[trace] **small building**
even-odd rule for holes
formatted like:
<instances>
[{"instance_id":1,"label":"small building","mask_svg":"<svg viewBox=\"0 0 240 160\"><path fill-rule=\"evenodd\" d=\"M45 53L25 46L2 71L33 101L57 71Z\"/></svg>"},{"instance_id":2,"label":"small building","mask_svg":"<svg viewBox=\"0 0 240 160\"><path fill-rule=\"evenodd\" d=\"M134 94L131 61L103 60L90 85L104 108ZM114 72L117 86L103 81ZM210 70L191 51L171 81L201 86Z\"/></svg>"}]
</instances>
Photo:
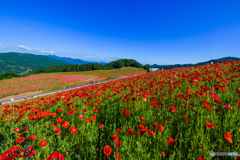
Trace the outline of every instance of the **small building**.
<instances>
[{"instance_id":1,"label":"small building","mask_svg":"<svg viewBox=\"0 0 240 160\"><path fill-rule=\"evenodd\" d=\"M154 71L158 71L160 69L156 68L150 68L150 72Z\"/></svg>"}]
</instances>

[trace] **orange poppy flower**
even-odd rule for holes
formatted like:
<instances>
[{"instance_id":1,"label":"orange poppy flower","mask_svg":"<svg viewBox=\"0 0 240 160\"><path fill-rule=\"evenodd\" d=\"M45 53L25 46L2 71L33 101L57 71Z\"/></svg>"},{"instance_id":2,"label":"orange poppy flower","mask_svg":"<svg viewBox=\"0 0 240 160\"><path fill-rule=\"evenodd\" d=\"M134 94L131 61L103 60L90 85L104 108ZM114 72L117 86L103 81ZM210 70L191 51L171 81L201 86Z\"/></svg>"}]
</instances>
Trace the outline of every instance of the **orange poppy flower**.
<instances>
[{"instance_id":1,"label":"orange poppy flower","mask_svg":"<svg viewBox=\"0 0 240 160\"><path fill-rule=\"evenodd\" d=\"M231 137L231 133L230 132L226 132L228 133L224 134L225 139L226 139L231 143L233 143Z\"/></svg>"}]
</instances>

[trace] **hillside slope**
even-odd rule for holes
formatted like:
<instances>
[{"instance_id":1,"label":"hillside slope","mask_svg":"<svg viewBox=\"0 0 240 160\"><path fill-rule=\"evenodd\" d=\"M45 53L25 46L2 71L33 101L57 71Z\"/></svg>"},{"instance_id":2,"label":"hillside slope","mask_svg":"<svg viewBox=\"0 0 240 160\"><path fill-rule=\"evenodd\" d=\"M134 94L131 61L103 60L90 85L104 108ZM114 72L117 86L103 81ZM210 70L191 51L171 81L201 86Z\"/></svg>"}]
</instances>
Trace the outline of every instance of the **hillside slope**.
<instances>
[{"instance_id":1,"label":"hillside slope","mask_svg":"<svg viewBox=\"0 0 240 160\"><path fill-rule=\"evenodd\" d=\"M51 58L47 56L42 55L38 55L23 53L11 52L7 52L9 53L0 53L0 75L6 72L12 72L20 74L28 71L33 69L37 69L53 65L65 65L69 64L69 63L59 60Z\"/></svg>"}]
</instances>

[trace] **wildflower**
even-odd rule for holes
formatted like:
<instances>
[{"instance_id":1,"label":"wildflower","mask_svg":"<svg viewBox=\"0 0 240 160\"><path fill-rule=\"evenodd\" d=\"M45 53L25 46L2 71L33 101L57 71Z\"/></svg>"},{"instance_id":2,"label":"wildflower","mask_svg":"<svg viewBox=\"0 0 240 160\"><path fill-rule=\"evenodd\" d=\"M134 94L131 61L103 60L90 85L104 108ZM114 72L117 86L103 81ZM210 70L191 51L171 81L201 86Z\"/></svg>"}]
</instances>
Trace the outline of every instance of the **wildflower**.
<instances>
[{"instance_id":1,"label":"wildflower","mask_svg":"<svg viewBox=\"0 0 240 160\"><path fill-rule=\"evenodd\" d=\"M59 135L61 133L61 129L56 127L54 129L55 133L56 131L55 135Z\"/></svg>"},{"instance_id":2,"label":"wildflower","mask_svg":"<svg viewBox=\"0 0 240 160\"><path fill-rule=\"evenodd\" d=\"M1 155L0 160L11 160L16 158L14 157L16 157L18 153L19 147L18 148L14 148L16 147L15 144L12 148L6 151Z\"/></svg>"},{"instance_id":3,"label":"wildflower","mask_svg":"<svg viewBox=\"0 0 240 160\"><path fill-rule=\"evenodd\" d=\"M79 116L79 119L82 119L83 117L83 115L81 113Z\"/></svg>"},{"instance_id":4,"label":"wildflower","mask_svg":"<svg viewBox=\"0 0 240 160\"><path fill-rule=\"evenodd\" d=\"M172 147L174 145L175 141L175 140L170 137L168 138L167 139L167 140L170 146Z\"/></svg>"},{"instance_id":5,"label":"wildflower","mask_svg":"<svg viewBox=\"0 0 240 160\"><path fill-rule=\"evenodd\" d=\"M20 128L15 128L14 131L16 132L18 132L22 129Z\"/></svg>"},{"instance_id":6,"label":"wildflower","mask_svg":"<svg viewBox=\"0 0 240 160\"><path fill-rule=\"evenodd\" d=\"M224 134L225 139L226 139L231 143L233 143L231 137L231 133L230 132L226 132L228 133Z\"/></svg>"},{"instance_id":7,"label":"wildflower","mask_svg":"<svg viewBox=\"0 0 240 160\"><path fill-rule=\"evenodd\" d=\"M160 125L159 123L158 130L162 133L163 132L162 127L161 123Z\"/></svg>"},{"instance_id":8,"label":"wildflower","mask_svg":"<svg viewBox=\"0 0 240 160\"><path fill-rule=\"evenodd\" d=\"M121 130L117 128L116 130L118 133L122 133L122 131Z\"/></svg>"},{"instance_id":9,"label":"wildflower","mask_svg":"<svg viewBox=\"0 0 240 160\"><path fill-rule=\"evenodd\" d=\"M105 146L104 149L104 154L108 156L111 154L111 147L109 146Z\"/></svg>"},{"instance_id":10,"label":"wildflower","mask_svg":"<svg viewBox=\"0 0 240 160\"><path fill-rule=\"evenodd\" d=\"M101 124L100 123L99 128L103 128L104 126L105 125Z\"/></svg>"},{"instance_id":11,"label":"wildflower","mask_svg":"<svg viewBox=\"0 0 240 160\"><path fill-rule=\"evenodd\" d=\"M36 135L32 135L28 138L31 140L33 140L37 138L37 136Z\"/></svg>"},{"instance_id":12,"label":"wildflower","mask_svg":"<svg viewBox=\"0 0 240 160\"><path fill-rule=\"evenodd\" d=\"M129 134L133 134L133 130L132 129L128 129L127 132Z\"/></svg>"},{"instance_id":13,"label":"wildflower","mask_svg":"<svg viewBox=\"0 0 240 160\"><path fill-rule=\"evenodd\" d=\"M96 121L96 117L94 116L92 116L91 119L92 121Z\"/></svg>"},{"instance_id":14,"label":"wildflower","mask_svg":"<svg viewBox=\"0 0 240 160\"><path fill-rule=\"evenodd\" d=\"M118 148L120 147L122 142L117 140L115 142L115 147Z\"/></svg>"},{"instance_id":15,"label":"wildflower","mask_svg":"<svg viewBox=\"0 0 240 160\"><path fill-rule=\"evenodd\" d=\"M34 146L29 146L26 150L24 149L20 151L24 154L21 154L17 156L19 157L29 157L33 156L36 152L37 151L33 150Z\"/></svg>"},{"instance_id":16,"label":"wildflower","mask_svg":"<svg viewBox=\"0 0 240 160\"><path fill-rule=\"evenodd\" d=\"M205 125L211 128L214 128L214 124L210 123L211 122L206 122Z\"/></svg>"},{"instance_id":17,"label":"wildflower","mask_svg":"<svg viewBox=\"0 0 240 160\"><path fill-rule=\"evenodd\" d=\"M91 122L91 119L90 118L86 118L86 122Z\"/></svg>"},{"instance_id":18,"label":"wildflower","mask_svg":"<svg viewBox=\"0 0 240 160\"><path fill-rule=\"evenodd\" d=\"M42 147L43 147L47 145L47 141L44 140L42 141L38 144Z\"/></svg>"},{"instance_id":19,"label":"wildflower","mask_svg":"<svg viewBox=\"0 0 240 160\"><path fill-rule=\"evenodd\" d=\"M47 157L47 160L64 160L64 156L58 152L55 152L51 154Z\"/></svg>"},{"instance_id":20,"label":"wildflower","mask_svg":"<svg viewBox=\"0 0 240 160\"><path fill-rule=\"evenodd\" d=\"M69 125L69 121L68 123L67 121L63 123L62 126L62 127L67 128Z\"/></svg>"},{"instance_id":21,"label":"wildflower","mask_svg":"<svg viewBox=\"0 0 240 160\"><path fill-rule=\"evenodd\" d=\"M118 140L118 136L115 134L114 133L111 137L115 140Z\"/></svg>"},{"instance_id":22,"label":"wildflower","mask_svg":"<svg viewBox=\"0 0 240 160\"><path fill-rule=\"evenodd\" d=\"M116 158L120 160L121 159L118 151L115 155Z\"/></svg>"},{"instance_id":23,"label":"wildflower","mask_svg":"<svg viewBox=\"0 0 240 160\"><path fill-rule=\"evenodd\" d=\"M26 139L23 137L18 137L16 141L18 143L22 142Z\"/></svg>"},{"instance_id":24,"label":"wildflower","mask_svg":"<svg viewBox=\"0 0 240 160\"><path fill-rule=\"evenodd\" d=\"M71 131L72 133L76 133L78 129L78 127L77 129L74 125L72 128L71 126Z\"/></svg>"},{"instance_id":25,"label":"wildflower","mask_svg":"<svg viewBox=\"0 0 240 160\"><path fill-rule=\"evenodd\" d=\"M187 120L188 122L188 118L184 115L184 120Z\"/></svg>"}]
</instances>

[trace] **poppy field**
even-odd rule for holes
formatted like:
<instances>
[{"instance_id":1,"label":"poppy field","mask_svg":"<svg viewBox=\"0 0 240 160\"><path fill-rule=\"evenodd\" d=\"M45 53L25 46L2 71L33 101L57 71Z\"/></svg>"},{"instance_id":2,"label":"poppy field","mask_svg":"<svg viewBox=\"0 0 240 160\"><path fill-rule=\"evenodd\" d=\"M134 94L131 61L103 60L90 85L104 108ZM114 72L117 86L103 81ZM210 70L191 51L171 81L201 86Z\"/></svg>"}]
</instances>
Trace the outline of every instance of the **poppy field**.
<instances>
[{"instance_id":1,"label":"poppy field","mask_svg":"<svg viewBox=\"0 0 240 160\"><path fill-rule=\"evenodd\" d=\"M42 90L47 91L63 88L71 87L83 84L92 82L93 77L95 80L95 82L104 80L110 77L112 77L122 75L126 76L130 75L141 74L145 73L147 71L143 71L136 68L129 67L125 67L125 68L109 70L100 70L81 72L66 72L43 74L39 74L31 75L27 77L17 78L5 80L0 81L0 97L21 93L32 91Z\"/></svg>"},{"instance_id":2,"label":"poppy field","mask_svg":"<svg viewBox=\"0 0 240 160\"><path fill-rule=\"evenodd\" d=\"M100 160L125 159L129 160L168 159L175 160L182 159L211 160L210 152L240 152L240 125L239 121L240 111L240 61L231 61L215 64L153 72L85 87L57 93L8 105L0 105L0 160L23 159L46 160L69 160L96 159ZM240 155L233 157L214 157L214 159L240 159Z\"/></svg>"}]
</instances>

